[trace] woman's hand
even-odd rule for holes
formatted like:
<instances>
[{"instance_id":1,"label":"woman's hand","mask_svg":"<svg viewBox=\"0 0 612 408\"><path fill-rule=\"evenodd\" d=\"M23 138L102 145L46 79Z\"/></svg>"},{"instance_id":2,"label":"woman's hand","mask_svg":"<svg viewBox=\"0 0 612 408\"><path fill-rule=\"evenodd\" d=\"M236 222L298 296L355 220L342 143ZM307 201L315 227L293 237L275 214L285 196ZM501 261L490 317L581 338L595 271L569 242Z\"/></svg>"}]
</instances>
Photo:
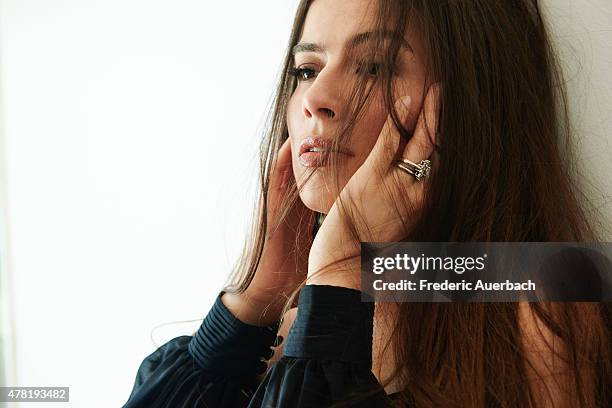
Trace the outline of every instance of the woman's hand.
<instances>
[{"instance_id":1,"label":"woman's hand","mask_svg":"<svg viewBox=\"0 0 612 408\"><path fill-rule=\"evenodd\" d=\"M355 214L360 225L355 225L362 242L394 242L403 238L419 214L429 179L418 181L411 175L404 172L393 163L397 159L404 158L416 163L428 158L432 163L432 176L438 166L434 148L439 110L439 85L433 84L429 88L412 137L407 143L403 142L389 115L373 149L363 164L350 179L331 208L316 236L310 251L308 270L308 284L324 284L348 287L361 290L360 265L360 242L354 239L346 219L341 215L340 206L345 206L349 214ZM406 124L411 101L409 97L396 101L396 109L401 122ZM342 261L350 257L351 261Z\"/></svg>"},{"instance_id":2,"label":"woman's hand","mask_svg":"<svg viewBox=\"0 0 612 408\"><path fill-rule=\"evenodd\" d=\"M288 138L279 149L271 174L267 200L267 222L266 241L260 261L254 277L246 291L240 295L227 294L223 295L223 302L237 318L246 323L257 325L268 325L278 320L287 297L306 277L308 268L308 251L312 243L312 231L314 220L314 213L305 207L299 196L280 226L276 225L290 186L294 180L292 167L291 144ZM301 245L295 250L296 238Z\"/></svg>"}]
</instances>

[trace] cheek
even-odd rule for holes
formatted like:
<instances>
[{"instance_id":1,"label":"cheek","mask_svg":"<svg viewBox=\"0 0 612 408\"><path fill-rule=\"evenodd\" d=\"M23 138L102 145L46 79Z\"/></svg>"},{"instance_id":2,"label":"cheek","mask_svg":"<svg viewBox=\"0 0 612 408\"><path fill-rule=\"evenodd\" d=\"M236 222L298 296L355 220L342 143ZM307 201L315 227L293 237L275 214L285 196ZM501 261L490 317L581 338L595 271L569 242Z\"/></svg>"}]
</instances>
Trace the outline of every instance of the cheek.
<instances>
[{"instance_id":1,"label":"cheek","mask_svg":"<svg viewBox=\"0 0 612 408\"><path fill-rule=\"evenodd\" d=\"M358 139L354 141L354 144L359 150L358 156L364 157L370 153L377 141L387 118L386 112L382 109L376 109L363 118L360 124L360 128L357 134L361 135Z\"/></svg>"},{"instance_id":2,"label":"cheek","mask_svg":"<svg viewBox=\"0 0 612 408\"><path fill-rule=\"evenodd\" d=\"M356 151L356 155L363 161L373 149L388 118L388 112L384 109L380 108L369 113L360 124L357 134L362 136L356 138L352 143ZM410 133L414 132L420 110L420 93L410 93L416 102L412 105L408 115L403 124Z\"/></svg>"}]
</instances>

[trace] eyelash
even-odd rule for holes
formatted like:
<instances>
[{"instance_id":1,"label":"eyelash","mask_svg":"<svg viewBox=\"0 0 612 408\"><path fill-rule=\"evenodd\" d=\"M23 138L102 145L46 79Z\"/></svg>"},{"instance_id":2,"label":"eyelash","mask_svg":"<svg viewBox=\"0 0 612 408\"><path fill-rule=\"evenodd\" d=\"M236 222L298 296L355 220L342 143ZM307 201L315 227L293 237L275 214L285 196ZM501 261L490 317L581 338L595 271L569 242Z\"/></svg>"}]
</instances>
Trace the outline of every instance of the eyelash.
<instances>
[{"instance_id":1,"label":"eyelash","mask_svg":"<svg viewBox=\"0 0 612 408\"><path fill-rule=\"evenodd\" d=\"M304 68L292 67L289 71L290 75L295 77L299 81L306 81L312 78L303 79L303 74L307 72L313 72L316 70L309 68ZM364 65L368 65L368 69L375 65L377 68L377 74L372 75L377 75L385 66L386 64L374 61L372 62L359 64L358 71L358 75L360 70L363 70ZM367 70L367 75L371 75L368 73L371 71Z\"/></svg>"}]
</instances>

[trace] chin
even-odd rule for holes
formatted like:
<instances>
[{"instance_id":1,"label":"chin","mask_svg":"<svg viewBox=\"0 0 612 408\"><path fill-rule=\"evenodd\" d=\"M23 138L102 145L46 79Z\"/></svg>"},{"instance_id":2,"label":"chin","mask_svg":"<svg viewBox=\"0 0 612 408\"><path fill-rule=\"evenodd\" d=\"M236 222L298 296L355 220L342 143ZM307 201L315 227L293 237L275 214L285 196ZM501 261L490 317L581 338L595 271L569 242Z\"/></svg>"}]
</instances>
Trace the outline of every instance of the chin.
<instances>
[{"instance_id":1,"label":"chin","mask_svg":"<svg viewBox=\"0 0 612 408\"><path fill-rule=\"evenodd\" d=\"M312 176L302 188L299 194L301 200L306 207L311 210L319 213L328 214L339 194L338 192L332 191L333 186L331 185L329 180L326 182L321 175L315 173ZM340 189L343 188L348 180L348 178L343 177L343 181L340 185Z\"/></svg>"},{"instance_id":2,"label":"chin","mask_svg":"<svg viewBox=\"0 0 612 408\"><path fill-rule=\"evenodd\" d=\"M316 212L327 214L331 208L335 200L328 192L323 189L322 190L318 190L302 191L300 194L300 198L304 205L309 209Z\"/></svg>"},{"instance_id":3,"label":"chin","mask_svg":"<svg viewBox=\"0 0 612 408\"><path fill-rule=\"evenodd\" d=\"M303 187L299 193L300 198L304 205L311 210L319 213L328 214L338 195L331 191L332 186L325 182L315 174Z\"/></svg>"}]
</instances>

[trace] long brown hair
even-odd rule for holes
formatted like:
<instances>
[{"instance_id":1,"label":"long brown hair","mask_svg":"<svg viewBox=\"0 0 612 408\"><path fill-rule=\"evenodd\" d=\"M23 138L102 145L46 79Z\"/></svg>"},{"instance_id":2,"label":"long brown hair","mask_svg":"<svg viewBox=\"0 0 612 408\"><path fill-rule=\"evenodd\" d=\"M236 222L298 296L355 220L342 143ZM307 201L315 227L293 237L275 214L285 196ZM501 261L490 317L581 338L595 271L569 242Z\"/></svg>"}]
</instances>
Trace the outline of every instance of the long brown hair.
<instances>
[{"instance_id":1,"label":"long brown hair","mask_svg":"<svg viewBox=\"0 0 612 408\"><path fill-rule=\"evenodd\" d=\"M427 53L428 82L441 83L440 115L436 139L440 163L428 189L423 212L407 232L405 241L503 241L507 242L552 241L578 242L598 240L593 221L600 216L571 176L580 173L572 154L571 132L563 76L537 1L454 0L380 0L374 8L376 29L391 29L403 34L411 19L418 17ZM529 364L521 335L517 303L400 303L390 344L394 347L396 366L393 377L404 385L399 401L419 407L529 407L536 403L526 375ZM612 406L611 304L604 303L529 303L529 308L565 347L562 357L571 370L569 384L580 407ZM286 121L287 104L297 84L290 72L293 65L292 47L299 41L311 0L300 1L261 147L260 184L252 231L226 290L240 293L250 285L261 256L265 238L267 210L266 202L271 166L282 143L289 137ZM356 83L345 100L351 101L350 118L345 120L335 143L349 143L351 131L376 84L381 87L384 103L402 137L409 138L411 134L399 121L393 106L393 69L386 69L374 83L366 77ZM384 50L385 67L393 67L401 44L395 38L389 46L375 40L371 44L373 54ZM296 185L292 187L277 225L300 197ZM353 231L356 242L368 240L368 235L356 227ZM355 227L361 222L358 214L343 211ZM294 305L300 285L286 304L285 310ZM296 251L307 251L302 242L295 242ZM588 366L594 378L580 376Z\"/></svg>"}]
</instances>

